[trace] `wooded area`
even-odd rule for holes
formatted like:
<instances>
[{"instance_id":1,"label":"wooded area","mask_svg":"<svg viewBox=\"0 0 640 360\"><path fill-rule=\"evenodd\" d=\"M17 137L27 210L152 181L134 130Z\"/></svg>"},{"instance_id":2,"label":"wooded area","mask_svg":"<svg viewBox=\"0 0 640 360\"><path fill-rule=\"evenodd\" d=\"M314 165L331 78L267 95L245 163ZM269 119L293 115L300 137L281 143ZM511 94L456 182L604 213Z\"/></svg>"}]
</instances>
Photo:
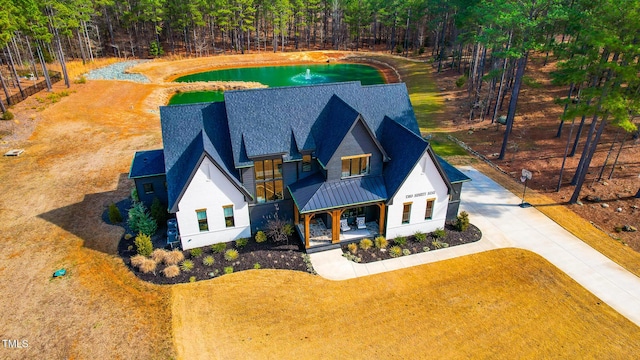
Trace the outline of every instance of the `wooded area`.
<instances>
[{"instance_id":1,"label":"wooded area","mask_svg":"<svg viewBox=\"0 0 640 360\"><path fill-rule=\"evenodd\" d=\"M568 123L570 135L564 156L573 156L582 142L581 160L572 182L577 188L569 203L575 203L600 137L607 129L621 132L620 142L625 142L627 132L637 131L633 122L640 111L640 45L640 3L636 0L441 0L122 0L0 0L0 69L0 80L6 96L8 86L21 86L17 79L25 74L44 77L50 89L46 64L55 61L61 64L64 80L68 87L70 80L65 69L65 57L90 61L97 57L154 57L166 54L186 56L209 56L214 54L319 49L354 50L384 50L406 56L429 53L438 71L453 68L461 73L460 86L466 86L471 102L468 118L503 122L506 126L499 159L504 158L516 111L518 98L530 54L543 52L549 60L558 60L558 70L552 74L555 83L567 86L567 97L559 102L565 110L557 131L558 138ZM506 99L507 103L506 116L498 117ZM5 112L7 107L0 101L0 111Z\"/></svg>"}]
</instances>

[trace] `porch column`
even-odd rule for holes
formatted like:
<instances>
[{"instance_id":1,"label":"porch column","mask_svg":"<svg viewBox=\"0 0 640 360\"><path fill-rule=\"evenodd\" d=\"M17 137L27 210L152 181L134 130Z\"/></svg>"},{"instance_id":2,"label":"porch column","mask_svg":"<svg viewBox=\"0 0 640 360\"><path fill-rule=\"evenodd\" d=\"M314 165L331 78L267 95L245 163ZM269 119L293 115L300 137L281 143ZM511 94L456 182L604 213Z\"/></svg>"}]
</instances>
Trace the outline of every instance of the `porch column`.
<instances>
[{"instance_id":1,"label":"porch column","mask_svg":"<svg viewBox=\"0 0 640 360\"><path fill-rule=\"evenodd\" d=\"M309 242L310 234L309 225L310 227L310 220L311 218L309 214L304 214L304 229L305 245L305 249L308 249L310 246Z\"/></svg>"},{"instance_id":2,"label":"porch column","mask_svg":"<svg viewBox=\"0 0 640 360\"><path fill-rule=\"evenodd\" d=\"M332 243L339 243L340 241L340 210L333 210L332 212L331 210L332 222Z\"/></svg>"},{"instance_id":3,"label":"porch column","mask_svg":"<svg viewBox=\"0 0 640 360\"><path fill-rule=\"evenodd\" d=\"M379 203L381 204L378 204L380 210L379 213L379 234L384 234L385 222L385 213L386 207L384 203Z\"/></svg>"},{"instance_id":4,"label":"porch column","mask_svg":"<svg viewBox=\"0 0 640 360\"><path fill-rule=\"evenodd\" d=\"M297 225L299 224L299 211L294 201L294 224Z\"/></svg>"}]
</instances>

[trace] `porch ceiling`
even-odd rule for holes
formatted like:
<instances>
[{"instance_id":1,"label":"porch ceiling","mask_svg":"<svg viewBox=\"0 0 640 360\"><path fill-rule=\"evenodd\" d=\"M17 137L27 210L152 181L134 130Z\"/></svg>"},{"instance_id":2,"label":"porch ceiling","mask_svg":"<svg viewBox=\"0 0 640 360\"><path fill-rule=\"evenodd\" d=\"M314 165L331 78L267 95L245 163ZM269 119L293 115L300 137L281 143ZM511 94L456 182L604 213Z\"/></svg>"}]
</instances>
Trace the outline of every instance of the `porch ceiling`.
<instances>
[{"instance_id":1,"label":"porch ceiling","mask_svg":"<svg viewBox=\"0 0 640 360\"><path fill-rule=\"evenodd\" d=\"M294 183L288 187L294 201L301 214L337 208L384 201L388 198L383 178L380 176L371 177L367 176L350 179L345 179L333 181L324 181L324 177L318 173Z\"/></svg>"}]
</instances>

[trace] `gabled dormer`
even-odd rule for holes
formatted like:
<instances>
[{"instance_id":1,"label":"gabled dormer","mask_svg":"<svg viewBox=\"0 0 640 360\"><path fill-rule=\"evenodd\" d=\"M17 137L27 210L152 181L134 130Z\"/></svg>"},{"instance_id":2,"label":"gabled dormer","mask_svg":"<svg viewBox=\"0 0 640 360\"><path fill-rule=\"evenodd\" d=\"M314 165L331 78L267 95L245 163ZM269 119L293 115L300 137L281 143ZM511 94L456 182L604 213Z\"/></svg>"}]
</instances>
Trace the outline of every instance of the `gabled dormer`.
<instances>
[{"instance_id":1,"label":"gabled dormer","mask_svg":"<svg viewBox=\"0 0 640 360\"><path fill-rule=\"evenodd\" d=\"M384 150L365 120L363 116L335 95L328 105L330 109L323 123L324 130L316 141L317 147L317 158L325 171L327 181L364 176L382 176L382 164L388 157Z\"/></svg>"}]
</instances>

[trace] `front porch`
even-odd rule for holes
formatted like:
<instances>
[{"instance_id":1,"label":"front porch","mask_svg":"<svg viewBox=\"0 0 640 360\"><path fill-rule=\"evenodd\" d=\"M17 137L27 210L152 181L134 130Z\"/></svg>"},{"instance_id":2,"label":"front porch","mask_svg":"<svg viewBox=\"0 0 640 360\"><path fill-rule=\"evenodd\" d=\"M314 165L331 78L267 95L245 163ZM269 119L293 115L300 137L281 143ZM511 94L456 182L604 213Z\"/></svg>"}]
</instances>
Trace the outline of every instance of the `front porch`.
<instances>
[{"instance_id":1,"label":"front porch","mask_svg":"<svg viewBox=\"0 0 640 360\"><path fill-rule=\"evenodd\" d=\"M319 219L312 219L309 224L309 249L328 246L335 243L332 240L332 229L327 227L322 219L318 218ZM365 229L359 229L354 225L349 225L350 230L339 232L339 242L350 242L366 238L373 238L379 235L379 224L375 221L370 221L365 223ZM302 240L304 238L305 231L304 224L297 224L296 228Z\"/></svg>"}]
</instances>

